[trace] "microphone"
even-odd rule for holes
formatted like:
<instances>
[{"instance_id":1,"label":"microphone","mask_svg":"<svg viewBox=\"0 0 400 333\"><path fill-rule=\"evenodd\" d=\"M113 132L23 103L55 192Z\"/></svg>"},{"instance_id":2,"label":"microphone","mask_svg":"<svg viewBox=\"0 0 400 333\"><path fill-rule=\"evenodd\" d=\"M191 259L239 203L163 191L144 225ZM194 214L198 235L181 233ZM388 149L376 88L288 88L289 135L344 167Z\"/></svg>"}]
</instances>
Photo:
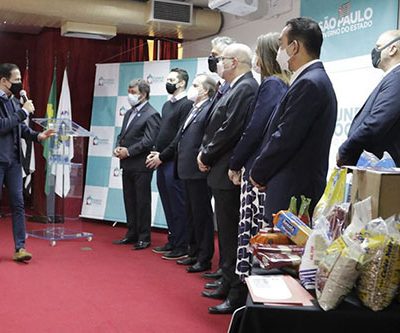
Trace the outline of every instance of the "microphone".
<instances>
[{"instance_id":1,"label":"microphone","mask_svg":"<svg viewBox=\"0 0 400 333\"><path fill-rule=\"evenodd\" d=\"M25 90L21 90L19 94L23 101L23 103L26 103L29 99L27 95L27 92Z\"/></svg>"}]
</instances>

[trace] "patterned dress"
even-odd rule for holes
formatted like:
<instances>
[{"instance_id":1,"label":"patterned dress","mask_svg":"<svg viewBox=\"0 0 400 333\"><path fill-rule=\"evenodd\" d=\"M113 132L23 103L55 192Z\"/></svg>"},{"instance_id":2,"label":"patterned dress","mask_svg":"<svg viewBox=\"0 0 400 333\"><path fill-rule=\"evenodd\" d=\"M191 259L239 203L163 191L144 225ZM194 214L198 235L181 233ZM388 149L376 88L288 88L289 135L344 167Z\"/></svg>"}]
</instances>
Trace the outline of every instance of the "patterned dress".
<instances>
[{"instance_id":1,"label":"patterned dress","mask_svg":"<svg viewBox=\"0 0 400 333\"><path fill-rule=\"evenodd\" d=\"M252 185L250 181L242 177L241 186L241 197L240 220L238 230L238 246L237 255L236 272L242 280L251 274L252 263L253 257L250 251L250 238L257 234L260 229L268 226L264 219L264 206L266 197L265 192L260 192L257 188Z\"/></svg>"}]
</instances>

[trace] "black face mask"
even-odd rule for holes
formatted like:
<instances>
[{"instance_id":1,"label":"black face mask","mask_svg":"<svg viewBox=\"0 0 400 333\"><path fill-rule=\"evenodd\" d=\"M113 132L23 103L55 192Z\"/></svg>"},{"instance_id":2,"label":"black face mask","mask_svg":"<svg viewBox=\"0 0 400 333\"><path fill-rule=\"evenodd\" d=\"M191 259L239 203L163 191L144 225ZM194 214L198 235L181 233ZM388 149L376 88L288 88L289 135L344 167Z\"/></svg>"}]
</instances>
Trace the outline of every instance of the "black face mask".
<instances>
[{"instance_id":1,"label":"black face mask","mask_svg":"<svg viewBox=\"0 0 400 333\"><path fill-rule=\"evenodd\" d=\"M169 94L172 94L177 90L176 83L174 84L167 82L166 85L166 89Z\"/></svg>"},{"instance_id":2,"label":"black face mask","mask_svg":"<svg viewBox=\"0 0 400 333\"><path fill-rule=\"evenodd\" d=\"M20 90L21 91L23 87L21 82L19 83L13 83L11 82L12 85L11 86L9 89L12 93L15 96L19 95Z\"/></svg>"},{"instance_id":3,"label":"black face mask","mask_svg":"<svg viewBox=\"0 0 400 333\"><path fill-rule=\"evenodd\" d=\"M373 48L371 52L371 58L373 67L378 68L379 65L381 61L381 52L386 48L393 44L395 42L399 40L400 40L400 37L394 39L379 49L377 48Z\"/></svg>"},{"instance_id":4,"label":"black face mask","mask_svg":"<svg viewBox=\"0 0 400 333\"><path fill-rule=\"evenodd\" d=\"M378 68L378 66L381 61L381 51L383 50L378 50L377 48L373 48L371 52L371 56L372 62L373 67Z\"/></svg>"},{"instance_id":5,"label":"black face mask","mask_svg":"<svg viewBox=\"0 0 400 333\"><path fill-rule=\"evenodd\" d=\"M215 74L217 71L217 65L218 61L216 57L212 55L211 54L208 58L208 67L210 71L210 72L214 72Z\"/></svg>"}]
</instances>

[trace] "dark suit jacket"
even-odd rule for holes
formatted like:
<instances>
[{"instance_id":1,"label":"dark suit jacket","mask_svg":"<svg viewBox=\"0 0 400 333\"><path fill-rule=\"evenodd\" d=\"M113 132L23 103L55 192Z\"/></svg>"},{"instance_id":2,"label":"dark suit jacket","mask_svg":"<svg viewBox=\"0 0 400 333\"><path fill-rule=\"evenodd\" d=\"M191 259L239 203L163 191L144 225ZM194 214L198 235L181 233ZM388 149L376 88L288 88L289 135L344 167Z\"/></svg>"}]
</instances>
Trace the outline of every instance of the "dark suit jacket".
<instances>
[{"instance_id":1,"label":"dark suit jacket","mask_svg":"<svg viewBox=\"0 0 400 333\"><path fill-rule=\"evenodd\" d=\"M317 62L305 69L291 85L272 116L267 128L262 151L255 161L250 174L257 183L267 186L266 212L266 218L271 221L271 215L282 209L288 209L290 197L303 195L312 199L311 206L311 213L325 189L328 165L330 145L335 126L337 114L337 101L332 85L321 62Z\"/></svg>"},{"instance_id":2,"label":"dark suit jacket","mask_svg":"<svg viewBox=\"0 0 400 333\"><path fill-rule=\"evenodd\" d=\"M228 164L234 148L241 137L246 126L250 118L256 93L258 88L258 84L251 72L246 72L235 84L232 89L225 93L209 113L208 122L205 129L205 133L202 144L202 162L211 167L207 180L210 187L217 189L234 189L235 187L228 177Z\"/></svg>"},{"instance_id":3,"label":"dark suit jacket","mask_svg":"<svg viewBox=\"0 0 400 333\"><path fill-rule=\"evenodd\" d=\"M277 77L273 76L264 79L261 83L256 96L254 110L250 121L239 142L236 146L230 161L229 169L239 171L244 166L246 170L244 176L247 179L250 170L249 169L258 155L263 139L265 128L273 112L286 92L288 88L287 84Z\"/></svg>"},{"instance_id":4,"label":"dark suit jacket","mask_svg":"<svg viewBox=\"0 0 400 333\"><path fill-rule=\"evenodd\" d=\"M116 145L128 148L129 153L129 157L120 161L120 167L123 169L131 170L139 172L152 172L153 170L146 168L145 161L147 156L153 148L157 137L161 120L160 114L147 102L131 122L126 129L126 125L130 116L133 111L133 109L128 110L124 117L121 132L118 137Z\"/></svg>"},{"instance_id":5,"label":"dark suit jacket","mask_svg":"<svg viewBox=\"0 0 400 333\"><path fill-rule=\"evenodd\" d=\"M355 165L364 149L376 155L377 157L382 158L384 151L388 151L393 158L397 166L400 167L400 65L386 75L369 96L367 100L354 119L350 128L348 135L348 139L343 143L339 149L340 160L347 165Z\"/></svg>"},{"instance_id":6,"label":"dark suit jacket","mask_svg":"<svg viewBox=\"0 0 400 333\"><path fill-rule=\"evenodd\" d=\"M172 159L175 155L175 161L176 173L179 179L187 180L188 179L203 179L207 178L207 174L202 172L198 169L197 158L204 134L205 124L208 114L209 107L211 106L211 100L206 100L196 112L194 118L192 118L186 127L184 127L186 119L180 128L174 140L163 152L167 160ZM189 111L188 118L190 114L192 110Z\"/></svg>"},{"instance_id":7,"label":"dark suit jacket","mask_svg":"<svg viewBox=\"0 0 400 333\"><path fill-rule=\"evenodd\" d=\"M32 140L37 141L37 137L39 132L34 131L27 126L24 121L27 117L25 111L21 109L18 102L14 101L10 101L14 104L14 112L11 113L6 110L5 104L8 98L5 95L0 98L0 147L1 145L0 154L0 162L10 163L13 157L14 141L14 136L16 136L17 141L20 148L19 140L20 142L21 137L27 140ZM18 156L20 160L20 152Z\"/></svg>"}]
</instances>

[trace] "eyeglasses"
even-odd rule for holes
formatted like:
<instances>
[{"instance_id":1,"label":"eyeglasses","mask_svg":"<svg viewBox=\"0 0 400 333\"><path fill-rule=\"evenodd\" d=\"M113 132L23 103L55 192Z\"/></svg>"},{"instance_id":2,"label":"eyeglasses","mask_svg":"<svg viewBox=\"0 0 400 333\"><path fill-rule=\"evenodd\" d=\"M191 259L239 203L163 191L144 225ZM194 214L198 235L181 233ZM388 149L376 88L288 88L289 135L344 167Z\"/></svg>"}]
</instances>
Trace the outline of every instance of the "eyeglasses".
<instances>
[{"instance_id":1,"label":"eyeglasses","mask_svg":"<svg viewBox=\"0 0 400 333\"><path fill-rule=\"evenodd\" d=\"M220 57L216 57L217 61L217 62L224 61L226 59L233 59L236 57L232 57L218 56Z\"/></svg>"}]
</instances>

